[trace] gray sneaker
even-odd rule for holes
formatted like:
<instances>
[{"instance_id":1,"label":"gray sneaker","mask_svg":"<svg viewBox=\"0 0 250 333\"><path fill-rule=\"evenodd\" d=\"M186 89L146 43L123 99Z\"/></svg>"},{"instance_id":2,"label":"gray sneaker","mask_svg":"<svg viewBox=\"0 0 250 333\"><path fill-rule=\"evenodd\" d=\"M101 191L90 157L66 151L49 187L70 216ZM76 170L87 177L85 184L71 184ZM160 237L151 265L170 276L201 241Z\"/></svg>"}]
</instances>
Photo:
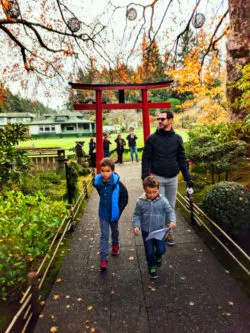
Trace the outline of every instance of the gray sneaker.
<instances>
[{"instance_id":1,"label":"gray sneaker","mask_svg":"<svg viewBox=\"0 0 250 333\"><path fill-rule=\"evenodd\" d=\"M175 241L171 233L168 233L167 238L166 236L166 241L169 246L171 246L175 245Z\"/></svg>"}]
</instances>

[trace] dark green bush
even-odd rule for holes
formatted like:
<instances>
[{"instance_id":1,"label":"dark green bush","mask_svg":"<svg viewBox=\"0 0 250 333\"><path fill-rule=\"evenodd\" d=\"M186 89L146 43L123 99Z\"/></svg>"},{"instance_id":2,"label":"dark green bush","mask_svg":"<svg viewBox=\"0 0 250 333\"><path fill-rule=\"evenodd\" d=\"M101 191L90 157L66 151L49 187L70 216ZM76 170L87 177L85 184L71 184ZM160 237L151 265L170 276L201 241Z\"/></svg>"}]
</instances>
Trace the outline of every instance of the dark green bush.
<instances>
[{"instance_id":1,"label":"dark green bush","mask_svg":"<svg viewBox=\"0 0 250 333\"><path fill-rule=\"evenodd\" d=\"M207 192L202 199L201 204L203 209L211 219L215 221L224 231L231 233L236 233L241 230L246 230L250 228L250 190L239 184L234 182L221 182L211 187Z\"/></svg>"}]
</instances>

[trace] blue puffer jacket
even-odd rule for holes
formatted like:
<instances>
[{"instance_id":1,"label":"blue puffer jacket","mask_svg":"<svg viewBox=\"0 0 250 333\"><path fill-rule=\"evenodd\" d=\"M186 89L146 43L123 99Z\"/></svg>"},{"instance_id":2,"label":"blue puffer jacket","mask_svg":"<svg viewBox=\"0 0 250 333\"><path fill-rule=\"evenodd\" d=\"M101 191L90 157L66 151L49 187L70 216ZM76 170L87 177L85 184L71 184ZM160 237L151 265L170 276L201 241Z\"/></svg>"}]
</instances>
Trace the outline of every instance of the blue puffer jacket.
<instances>
[{"instance_id":1,"label":"blue puffer jacket","mask_svg":"<svg viewBox=\"0 0 250 333\"><path fill-rule=\"evenodd\" d=\"M115 173L113 173L108 183L103 183L101 174L98 174L95 178L93 184L97 190L100 196L99 211L99 217L106 220L111 221L118 221L122 213L128 202L128 193L126 188L120 180L120 177Z\"/></svg>"},{"instance_id":2,"label":"blue puffer jacket","mask_svg":"<svg viewBox=\"0 0 250 333\"><path fill-rule=\"evenodd\" d=\"M175 213L168 201L165 197L161 195L157 197L152 201L146 198L145 193L139 198L137 199L136 206L133 216L133 223L135 228L137 227L146 232L151 232L165 227L165 218L166 216L168 221L176 222L176 218Z\"/></svg>"}]
</instances>

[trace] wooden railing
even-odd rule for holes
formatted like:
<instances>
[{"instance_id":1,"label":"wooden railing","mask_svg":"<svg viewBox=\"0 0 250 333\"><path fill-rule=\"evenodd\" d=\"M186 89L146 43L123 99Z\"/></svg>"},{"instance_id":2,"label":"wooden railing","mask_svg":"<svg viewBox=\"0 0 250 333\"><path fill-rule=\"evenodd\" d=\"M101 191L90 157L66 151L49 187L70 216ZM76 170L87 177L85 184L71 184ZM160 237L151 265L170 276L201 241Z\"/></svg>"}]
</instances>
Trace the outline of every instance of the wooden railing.
<instances>
[{"instance_id":1,"label":"wooden railing","mask_svg":"<svg viewBox=\"0 0 250 333\"><path fill-rule=\"evenodd\" d=\"M190 218L190 224L192 225L196 224L201 227L204 228L229 255L242 269L250 277L250 258L246 252L225 232L222 228L211 219L193 202L192 197L187 194L187 196L182 196L178 191L177 197L177 201L184 210L189 214ZM222 236L226 239L227 243L221 240ZM231 250L226 243L230 244Z\"/></svg>"},{"instance_id":2,"label":"wooden railing","mask_svg":"<svg viewBox=\"0 0 250 333\"><path fill-rule=\"evenodd\" d=\"M61 224L51 243L48 251L37 270L28 274L28 287L20 301L21 306L17 312L12 319L5 333L17 332L16 326L21 327L20 333L25 333L32 319L35 320L40 312L42 307L41 308L40 299L42 290L46 277L55 258L57 254L59 248L67 232L73 228L78 213L82 204L83 200L88 198L89 194L89 189L92 184L93 174L87 178L83 185L83 192L82 192L73 206L68 207L69 211L69 215L64 216L62 220Z\"/></svg>"}]
</instances>

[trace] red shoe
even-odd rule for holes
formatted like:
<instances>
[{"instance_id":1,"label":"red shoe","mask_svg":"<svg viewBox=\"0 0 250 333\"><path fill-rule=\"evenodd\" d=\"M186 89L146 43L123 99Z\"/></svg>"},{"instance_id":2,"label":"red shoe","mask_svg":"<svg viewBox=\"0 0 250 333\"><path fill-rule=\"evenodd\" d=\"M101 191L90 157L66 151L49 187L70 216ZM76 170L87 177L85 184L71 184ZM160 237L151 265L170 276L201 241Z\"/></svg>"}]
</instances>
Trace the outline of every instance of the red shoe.
<instances>
[{"instance_id":1,"label":"red shoe","mask_svg":"<svg viewBox=\"0 0 250 333\"><path fill-rule=\"evenodd\" d=\"M108 265L108 261L106 260L101 260L100 265L100 267L101 271L105 271L107 269Z\"/></svg>"},{"instance_id":2,"label":"red shoe","mask_svg":"<svg viewBox=\"0 0 250 333\"><path fill-rule=\"evenodd\" d=\"M117 256L119 254L119 250L120 248L119 244L115 244L117 245L113 245L111 254L114 256Z\"/></svg>"}]
</instances>

